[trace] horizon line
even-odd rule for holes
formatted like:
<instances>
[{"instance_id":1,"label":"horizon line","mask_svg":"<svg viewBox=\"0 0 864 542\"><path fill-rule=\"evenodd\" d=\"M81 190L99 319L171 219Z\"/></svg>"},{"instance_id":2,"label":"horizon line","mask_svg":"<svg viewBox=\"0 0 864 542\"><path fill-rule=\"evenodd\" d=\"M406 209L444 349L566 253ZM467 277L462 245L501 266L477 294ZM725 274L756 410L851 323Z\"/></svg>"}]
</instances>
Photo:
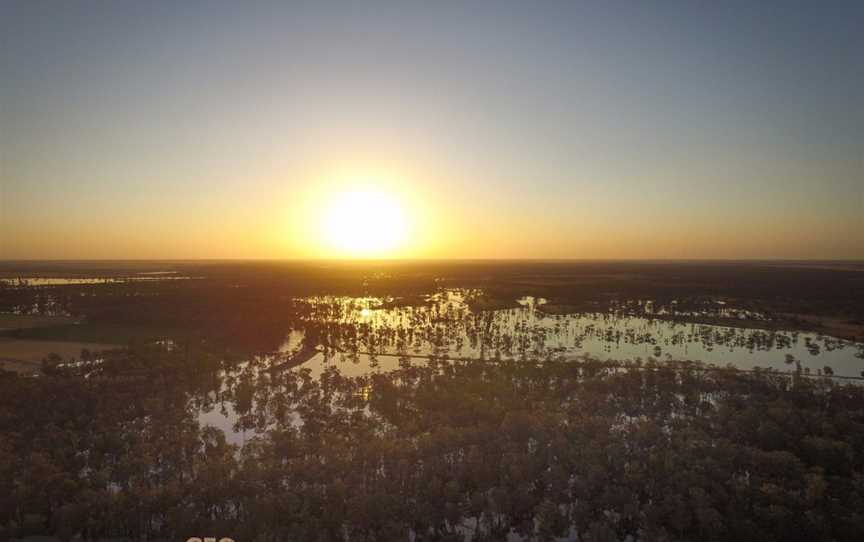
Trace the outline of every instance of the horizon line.
<instances>
[{"instance_id":1,"label":"horizon line","mask_svg":"<svg viewBox=\"0 0 864 542\"><path fill-rule=\"evenodd\" d=\"M384 262L393 263L426 262L546 262L554 263L583 262L801 262L864 263L864 257L856 258L788 258L763 257L723 258L691 258L662 257L640 258L585 258L573 257L567 258L521 257L499 258L492 257L484 258L448 258L444 257L390 258L274 258L255 257L242 257L238 258L26 258L0 259L0 264L19 263L75 263L150 262L179 263L210 262L214 263L227 262L263 262L308 263L323 262L358 263L375 263Z\"/></svg>"}]
</instances>

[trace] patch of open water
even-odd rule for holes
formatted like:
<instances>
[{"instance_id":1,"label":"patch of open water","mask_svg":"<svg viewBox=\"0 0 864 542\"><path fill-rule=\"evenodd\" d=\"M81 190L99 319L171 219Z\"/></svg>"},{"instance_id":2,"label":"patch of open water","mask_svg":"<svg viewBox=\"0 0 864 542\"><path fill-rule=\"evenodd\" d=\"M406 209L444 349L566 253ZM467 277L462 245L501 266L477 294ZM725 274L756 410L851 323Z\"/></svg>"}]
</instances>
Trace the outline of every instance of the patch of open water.
<instances>
[{"instance_id":1,"label":"patch of open water","mask_svg":"<svg viewBox=\"0 0 864 542\"><path fill-rule=\"evenodd\" d=\"M721 366L730 365L741 369L770 368L779 371L794 371L799 364L805 373L820 374L829 369L835 376L858 377L864 368L864 345L815 333L795 332L692 323L644 316L622 315L616 312L563 315L543 312L545 300L526 297L518 300L518 308L472 312L468 301L481 292L470 290L447 290L428 296L427 303L416 306L398 306L397 300L369 297L312 297L297 301L307 304L307 315L296 329L289 332L277 358L296 358L296 368L309 370L313 378L318 378L327 367L336 366L344 376L352 377L394 370L404 363L425 364L429 357L456 359L547 359L551 357L570 359L586 357L602 360L692 360ZM237 415L230 404L201 414L200 422L223 429L231 442L241 443L246 434L235 429ZM731 319L738 319L740 313L731 306L721 309ZM242 366L241 371L253 371L260 358Z\"/></svg>"}]
</instances>

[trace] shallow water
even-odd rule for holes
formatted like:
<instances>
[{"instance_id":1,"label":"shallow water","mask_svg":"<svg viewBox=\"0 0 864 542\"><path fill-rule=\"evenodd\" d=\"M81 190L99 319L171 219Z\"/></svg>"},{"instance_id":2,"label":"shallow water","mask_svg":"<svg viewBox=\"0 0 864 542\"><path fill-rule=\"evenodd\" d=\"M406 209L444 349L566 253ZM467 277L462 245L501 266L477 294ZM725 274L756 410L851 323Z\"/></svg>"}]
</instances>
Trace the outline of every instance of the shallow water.
<instances>
[{"instance_id":1,"label":"shallow water","mask_svg":"<svg viewBox=\"0 0 864 542\"><path fill-rule=\"evenodd\" d=\"M545 300L527 297L518 300L520 307L493 311L472 312L466 302L474 292L455 290L430 296L430 304L416 307L378 308L389 301L375 298L312 298L306 301L314 307L309 317L323 341L335 351L351 355L365 353L398 355L445 356L452 358L507 359L590 356L601 359L661 359L690 360L749 369L757 367L785 370L794 369L796 361L815 374L828 365L837 376L860 376L864 365L864 345L815 333L775 331L739 327L690 323L665 319L605 313L554 315L541 311ZM302 336L296 332L287 339L284 351L296 348ZM741 316L733 308L725 308L732 323Z\"/></svg>"},{"instance_id":2,"label":"shallow water","mask_svg":"<svg viewBox=\"0 0 864 542\"><path fill-rule=\"evenodd\" d=\"M236 374L223 376L235 379L305 350L308 358L294 369L308 369L313 379L330 367L337 367L342 374L350 377L394 370L402 364L425 364L430 357L454 359L575 359L587 356L602 360L690 360L745 369L770 368L779 371L793 371L799 363L803 371L816 375L830 367L835 376L860 377L864 366L864 345L813 333L767 331L759 329L687 323L642 316L601 313L569 315L551 315L541 310L545 300L527 297L518 300L519 307L499 310L474 312L469 307L469 299L480 292L468 290L448 290L429 296L427 305L401 307L392 306L395 300L369 297L313 297L298 301L308 304L308 314L296 329L288 332L279 353L269 359L259 358L242 365ZM230 441L239 444L253 434L234 427L239 419L230 403L201 414L200 422L222 428ZM311 352L303 339L313 333L321 351ZM732 320L741 314L732 307L723 307Z\"/></svg>"}]
</instances>

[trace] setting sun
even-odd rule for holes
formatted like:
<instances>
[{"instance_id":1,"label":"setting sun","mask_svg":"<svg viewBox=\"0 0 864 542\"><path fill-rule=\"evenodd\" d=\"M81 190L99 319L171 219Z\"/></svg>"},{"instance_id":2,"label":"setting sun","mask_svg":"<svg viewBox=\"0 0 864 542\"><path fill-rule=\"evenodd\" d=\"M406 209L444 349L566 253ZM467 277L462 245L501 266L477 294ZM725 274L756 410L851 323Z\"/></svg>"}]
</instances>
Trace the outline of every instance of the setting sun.
<instances>
[{"instance_id":1,"label":"setting sun","mask_svg":"<svg viewBox=\"0 0 864 542\"><path fill-rule=\"evenodd\" d=\"M339 193L333 198L325 212L322 226L324 238L331 247L344 255L365 256L376 256L387 255L402 246L407 236L407 224L405 214L398 200L389 194L375 190L355 190Z\"/></svg>"}]
</instances>

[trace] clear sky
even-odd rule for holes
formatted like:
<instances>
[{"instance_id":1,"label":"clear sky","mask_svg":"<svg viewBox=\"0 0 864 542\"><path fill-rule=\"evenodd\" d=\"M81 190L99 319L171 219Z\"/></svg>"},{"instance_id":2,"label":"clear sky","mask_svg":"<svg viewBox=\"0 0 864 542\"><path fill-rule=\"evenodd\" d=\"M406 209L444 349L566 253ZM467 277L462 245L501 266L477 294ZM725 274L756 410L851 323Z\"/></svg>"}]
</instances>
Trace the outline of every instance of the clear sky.
<instances>
[{"instance_id":1,"label":"clear sky","mask_svg":"<svg viewBox=\"0 0 864 542\"><path fill-rule=\"evenodd\" d=\"M387 195L408 221L397 249L374 255L407 257L654 258L864 258L864 2L575 2L143 2L3 1L0 14L0 259L79 258L296 258L340 256L326 235L365 220L362 214L332 227L321 223L341 194L361 189Z\"/></svg>"}]
</instances>

